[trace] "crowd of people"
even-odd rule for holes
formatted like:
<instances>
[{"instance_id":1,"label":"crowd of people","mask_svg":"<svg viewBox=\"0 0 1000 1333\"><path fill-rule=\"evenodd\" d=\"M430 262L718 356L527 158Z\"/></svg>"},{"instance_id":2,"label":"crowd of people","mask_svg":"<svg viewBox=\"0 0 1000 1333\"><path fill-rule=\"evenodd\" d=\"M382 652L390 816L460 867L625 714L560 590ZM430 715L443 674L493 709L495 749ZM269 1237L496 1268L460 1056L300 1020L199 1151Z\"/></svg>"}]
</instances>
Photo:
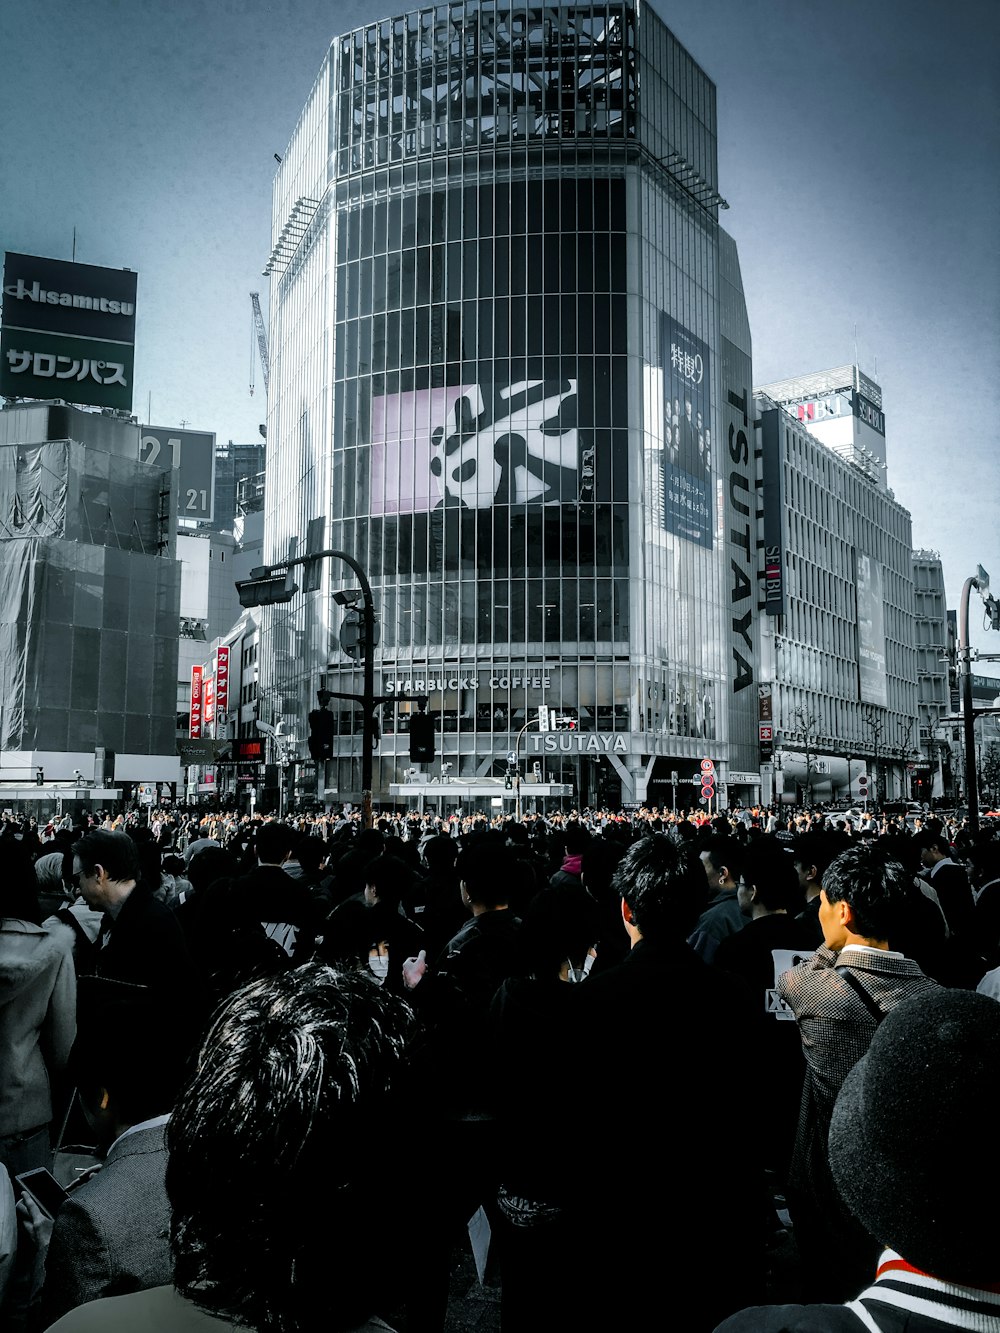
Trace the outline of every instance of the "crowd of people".
<instances>
[{"instance_id":1,"label":"crowd of people","mask_svg":"<svg viewBox=\"0 0 1000 1333\"><path fill-rule=\"evenodd\" d=\"M393 1329L405 1333L444 1329L453 1249L473 1236L488 1279L499 1281L502 1330L670 1326L698 1331L1000 1328L1000 1281L990 1215L994 1169L983 1129L1000 1068L1000 837L953 822L736 809L710 819L651 809L510 818L391 815L365 830L354 812L275 819L176 810L40 825L8 816L0 827L0 1322L11 1330ZM83 1143L100 1163L46 1208L24 1176Z\"/></svg>"}]
</instances>

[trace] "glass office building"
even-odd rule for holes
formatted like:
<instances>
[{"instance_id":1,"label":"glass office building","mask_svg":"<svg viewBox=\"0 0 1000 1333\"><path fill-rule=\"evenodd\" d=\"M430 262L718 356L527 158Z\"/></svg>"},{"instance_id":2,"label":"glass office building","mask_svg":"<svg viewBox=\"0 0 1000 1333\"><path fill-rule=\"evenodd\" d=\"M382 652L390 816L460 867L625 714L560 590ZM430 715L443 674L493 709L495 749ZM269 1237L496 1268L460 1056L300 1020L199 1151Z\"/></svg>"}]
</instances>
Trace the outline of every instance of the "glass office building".
<instances>
[{"instance_id":1,"label":"glass office building","mask_svg":"<svg viewBox=\"0 0 1000 1333\"><path fill-rule=\"evenodd\" d=\"M426 693L440 722L439 753L456 779L499 775L517 734L544 702L576 724L575 731L541 739L530 728L520 749L552 781L571 783L580 803L669 800L672 772L689 779L705 757L746 796L757 770L754 668L757 605L749 332L734 244L719 227L715 87L654 13L621 4L550 9L487 4L431 8L372 24L334 40L277 174L274 191L265 556L276 563L322 514L327 545L352 554L369 573L378 616L375 692L386 697L375 777L376 800L408 769L406 693ZM345 695L361 692L361 665L340 648L341 611L329 594L353 584L347 567L328 560L321 588L265 615L261 656L261 715L305 754L306 717L320 685ZM345 797L360 792L360 711L338 700L335 757L318 785Z\"/></svg>"}]
</instances>

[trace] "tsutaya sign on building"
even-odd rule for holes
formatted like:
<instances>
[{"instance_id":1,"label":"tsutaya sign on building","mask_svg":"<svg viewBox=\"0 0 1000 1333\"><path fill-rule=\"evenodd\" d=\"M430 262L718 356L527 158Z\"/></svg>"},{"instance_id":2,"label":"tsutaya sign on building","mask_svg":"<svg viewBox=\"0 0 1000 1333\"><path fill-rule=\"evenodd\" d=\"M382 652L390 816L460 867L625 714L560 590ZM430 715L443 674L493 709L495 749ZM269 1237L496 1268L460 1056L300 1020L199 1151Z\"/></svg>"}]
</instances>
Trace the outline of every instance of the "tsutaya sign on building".
<instances>
[{"instance_id":1,"label":"tsutaya sign on building","mask_svg":"<svg viewBox=\"0 0 1000 1333\"><path fill-rule=\"evenodd\" d=\"M543 734L527 734L524 739L525 752L529 754L536 754L562 752L566 753L625 754L629 752L629 746L625 735L616 733L585 733L560 731Z\"/></svg>"},{"instance_id":2,"label":"tsutaya sign on building","mask_svg":"<svg viewBox=\"0 0 1000 1333\"><path fill-rule=\"evenodd\" d=\"M8 252L5 257L3 315L0 337L0 395L48 400L62 399L70 403L131 410L132 400L137 274L131 270L107 268Z\"/></svg>"}]
</instances>

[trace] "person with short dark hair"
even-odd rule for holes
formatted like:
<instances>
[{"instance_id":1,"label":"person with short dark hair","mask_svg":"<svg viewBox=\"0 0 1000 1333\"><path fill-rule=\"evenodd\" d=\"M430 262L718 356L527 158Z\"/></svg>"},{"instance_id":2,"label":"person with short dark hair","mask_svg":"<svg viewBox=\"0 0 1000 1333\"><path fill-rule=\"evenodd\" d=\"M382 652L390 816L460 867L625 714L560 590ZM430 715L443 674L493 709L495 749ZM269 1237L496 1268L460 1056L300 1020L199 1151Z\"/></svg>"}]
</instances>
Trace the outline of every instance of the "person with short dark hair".
<instances>
[{"instance_id":1,"label":"person with short dark hair","mask_svg":"<svg viewBox=\"0 0 1000 1333\"><path fill-rule=\"evenodd\" d=\"M193 963L175 914L155 898L152 887L141 879L139 857L132 839L125 833L93 829L74 845L74 872L81 895L89 907L102 912L104 917L91 959L91 975L81 979L79 1020L81 1024L100 1011L118 985L138 987L168 1007L177 1006L178 1022L192 1022L194 975Z\"/></svg>"},{"instance_id":2,"label":"person with short dark hair","mask_svg":"<svg viewBox=\"0 0 1000 1333\"><path fill-rule=\"evenodd\" d=\"M746 922L737 899L737 888L740 879L744 850L734 836L715 836L709 838L702 844L700 855L710 894L709 900L697 923L689 943L706 962L712 962L721 941L728 936L741 930Z\"/></svg>"},{"instance_id":3,"label":"person with short dark hair","mask_svg":"<svg viewBox=\"0 0 1000 1333\"><path fill-rule=\"evenodd\" d=\"M261 922L268 937L278 943L295 963L311 957L321 915L303 879L295 879L282 868L291 856L299 835L291 826L279 821L268 821L258 827L255 839L256 865L235 881L235 891L251 914Z\"/></svg>"},{"instance_id":4,"label":"person with short dark hair","mask_svg":"<svg viewBox=\"0 0 1000 1333\"><path fill-rule=\"evenodd\" d=\"M823 886L823 877L831 861L849 845L849 840L844 833L812 828L794 838L792 845L792 858L805 904L797 914L800 922L808 927L814 946L823 942L823 933L818 920L820 894Z\"/></svg>"},{"instance_id":5,"label":"person with short dark hair","mask_svg":"<svg viewBox=\"0 0 1000 1333\"><path fill-rule=\"evenodd\" d=\"M237 1328L304 1333L320 1328L336 1333L387 1329L374 1311L392 1300L395 1272L375 1238L385 1230L385 1200L377 1180L394 1178L404 1054L411 1019L407 1006L364 976L309 964L255 981L234 994L220 1010L201 1047L196 1067L180 1096L167 1128L169 1156L166 1179L172 1219L173 1285L97 1301L69 1313L53 1327L61 1333L143 1328L148 1333L184 1333Z\"/></svg>"},{"instance_id":6,"label":"person with short dark hair","mask_svg":"<svg viewBox=\"0 0 1000 1333\"><path fill-rule=\"evenodd\" d=\"M911 959L889 949L895 923L906 910L913 885L904 867L887 859L877 846L861 843L841 853L827 868L821 893L820 922L824 931L824 947L778 979L778 993L796 1017L807 1067L789 1182L789 1201L807 1294L814 1299L842 1299L854 1292L870 1273L872 1244L842 1206L830 1177L826 1143L833 1103L847 1073L868 1048L883 1017L905 999L938 987ZM829 1264L831 1246L839 1253L836 1266Z\"/></svg>"},{"instance_id":7,"label":"person with short dark hair","mask_svg":"<svg viewBox=\"0 0 1000 1333\"><path fill-rule=\"evenodd\" d=\"M779 975L813 951L812 931L795 916L802 892L792 858L771 835L761 835L745 855L738 891L738 901L747 921L745 928L721 941L712 965L737 975L752 989L758 1012L758 1058L769 1092L768 1114L762 1116L755 1136L766 1166L775 1172L780 1186L786 1182L801 1098L804 1066L799 1037L789 1009L778 999L777 984Z\"/></svg>"},{"instance_id":8,"label":"person with short dark hair","mask_svg":"<svg viewBox=\"0 0 1000 1333\"><path fill-rule=\"evenodd\" d=\"M551 877L549 882L552 887L580 884L582 858L591 840L591 836L586 826L576 819L568 820L562 830L563 857L560 867Z\"/></svg>"},{"instance_id":9,"label":"person with short dark hair","mask_svg":"<svg viewBox=\"0 0 1000 1333\"><path fill-rule=\"evenodd\" d=\"M735 1126L740 1107L758 1104L757 1076L752 1064L752 996L738 980L705 964L687 941L709 895L706 874L695 850L662 833L636 841L624 855L614 878L630 950L623 963L572 988L568 1064L578 1074L565 1099L565 1134L585 1146L574 1196L564 1202L578 1220L578 1272L586 1277L586 1329L659 1328L665 1319L663 1277L665 1261L705 1303L685 1328L703 1330L747 1302L747 1292L759 1290L763 1273L763 1182L761 1165L742 1148ZM727 1237L724 1264L711 1237ZM573 1304L573 1290L566 1290L563 1306Z\"/></svg>"},{"instance_id":10,"label":"person with short dark hair","mask_svg":"<svg viewBox=\"0 0 1000 1333\"><path fill-rule=\"evenodd\" d=\"M965 869L951 858L951 848L947 838L937 831L927 829L915 835L914 842L920 853L920 858L927 875L928 882L935 894L946 919L950 935L960 937L972 933L975 900Z\"/></svg>"}]
</instances>

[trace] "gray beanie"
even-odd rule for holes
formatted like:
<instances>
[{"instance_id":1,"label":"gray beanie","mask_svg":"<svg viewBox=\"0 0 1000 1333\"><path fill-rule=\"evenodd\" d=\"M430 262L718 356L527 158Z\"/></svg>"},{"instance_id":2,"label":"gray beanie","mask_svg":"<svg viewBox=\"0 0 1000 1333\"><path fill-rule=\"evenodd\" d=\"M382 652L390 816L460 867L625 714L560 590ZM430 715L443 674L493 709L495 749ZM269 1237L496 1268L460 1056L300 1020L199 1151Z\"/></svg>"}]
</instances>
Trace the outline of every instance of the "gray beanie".
<instances>
[{"instance_id":1,"label":"gray beanie","mask_svg":"<svg viewBox=\"0 0 1000 1333\"><path fill-rule=\"evenodd\" d=\"M1000 1003L970 991L939 988L903 1002L880 1025L868 1051L847 1076L834 1107L828 1141L832 1175L849 1209L877 1241L895 1250L912 1265L940 1279L982 1288L1000 1282L1000 1256L996 1236L996 1201L1000 1192L1000 1161L990 1128L1000 1104Z\"/></svg>"}]
</instances>

